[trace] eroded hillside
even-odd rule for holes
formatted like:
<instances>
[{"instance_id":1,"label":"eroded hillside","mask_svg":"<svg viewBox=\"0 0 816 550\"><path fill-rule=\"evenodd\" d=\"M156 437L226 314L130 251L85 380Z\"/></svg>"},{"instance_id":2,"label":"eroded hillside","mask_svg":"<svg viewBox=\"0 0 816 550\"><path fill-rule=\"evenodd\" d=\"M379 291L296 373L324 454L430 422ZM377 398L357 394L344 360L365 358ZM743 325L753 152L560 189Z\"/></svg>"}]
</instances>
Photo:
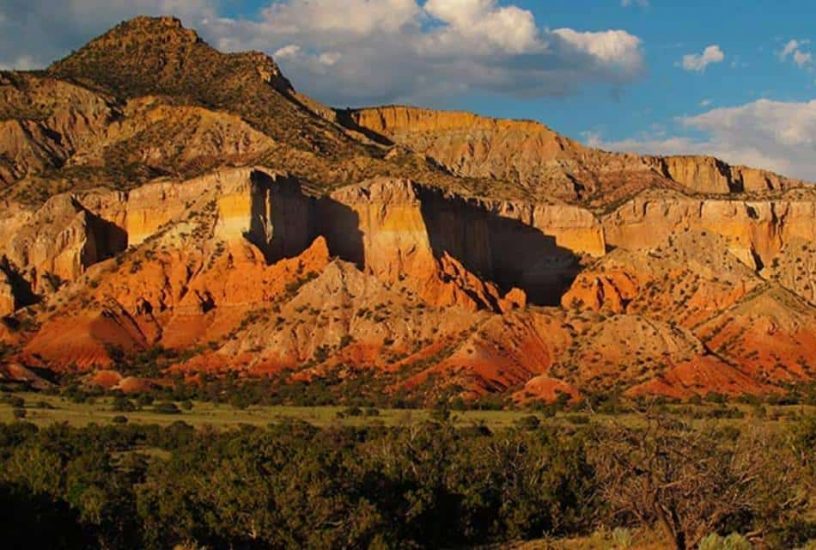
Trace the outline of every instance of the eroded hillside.
<instances>
[{"instance_id":1,"label":"eroded hillside","mask_svg":"<svg viewBox=\"0 0 816 550\"><path fill-rule=\"evenodd\" d=\"M2 372L52 372L54 381L78 376L86 382L137 390L177 375L193 381L200 375L274 376L283 383L354 387L426 402L499 396L513 401L578 399L594 393L657 394L680 398L708 394L777 393L816 376L815 192L805 183L706 157L649 157L594 151L537 123L404 107L335 111L297 92L272 59L258 53L221 55L173 18L136 18L117 27L42 73L0 73L0 184L5 215L0 220L0 338L9 349ZM147 381L122 378L132 357L172 350L172 358Z\"/></svg>"}]
</instances>

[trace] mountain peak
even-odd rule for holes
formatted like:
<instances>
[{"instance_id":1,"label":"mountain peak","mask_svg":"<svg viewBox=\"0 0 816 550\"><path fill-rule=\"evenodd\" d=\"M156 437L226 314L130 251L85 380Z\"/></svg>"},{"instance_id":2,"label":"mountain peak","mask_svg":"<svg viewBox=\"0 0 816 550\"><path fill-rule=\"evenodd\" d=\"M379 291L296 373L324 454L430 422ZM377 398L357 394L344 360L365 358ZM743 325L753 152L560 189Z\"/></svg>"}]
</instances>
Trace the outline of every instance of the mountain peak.
<instances>
[{"instance_id":1,"label":"mountain peak","mask_svg":"<svg viewBox=\"0 0 816 550\"><path fill-rule=\"evenodd\" d=\"M214 83L234 79L257 79L283 93L293 92L291 85L272 58L260 52L224 54L211 47L194 30L186 28L178 18L140 16L123 22L49 68L49 72L54 76L97 84L120 96L133 97L150 94L161 94L193 98L212 104L203 98Z\"/></svg>"},{"instance_id":2,"label":"mountain peak","mask_svg":"<svg viewBox=\"0 0 816 550\"><path fill-rule=\"evenodd\" d=\"M175 81L177 87L188 70L195 67L190 63L221 55L202 40L195 31L185 28L179 19L172 17L147 17L141 16L121 23L50 67L49 72L55 76L93 82L121 95L134 96L150 91L162 91ZM177 90L166 90L172 93Z\"/></svg>"},{"instance_id":3,"label":"mountain peak","mask_svg":"<svg viewBox=\"0 0 816 550\"><path fill-rule=\"evenodd\" d=\"M88 47L107 45L112 42L119 44L126 44L139 41L146 41L168 43L184 43L195 44L203 41L194 30L184 27L180 19L170 16L153 17L149 16L138 16L129 20L124 21L90 43Z\"/></svg>"},{"instance_id":4,"label":"mountain peak","mask_svg":"<svg viewBox=\"0 0 816 550\"><path fill-rule=\"evenodd\" d=\"M318 114L329 109L297 94L274 60L263 52L222 53L210 46L194 31L183 26L179 19L172 17L138 17L119 24L69 56L53 64L48 70L50 76L79 83L95 90L101 90L122 100L151 96L171 98L174 103L226 111L237 115L278 142L297 149L334 154L359 152L361 147L346 137L343 130Z\"/></svg>"}]
</instances>

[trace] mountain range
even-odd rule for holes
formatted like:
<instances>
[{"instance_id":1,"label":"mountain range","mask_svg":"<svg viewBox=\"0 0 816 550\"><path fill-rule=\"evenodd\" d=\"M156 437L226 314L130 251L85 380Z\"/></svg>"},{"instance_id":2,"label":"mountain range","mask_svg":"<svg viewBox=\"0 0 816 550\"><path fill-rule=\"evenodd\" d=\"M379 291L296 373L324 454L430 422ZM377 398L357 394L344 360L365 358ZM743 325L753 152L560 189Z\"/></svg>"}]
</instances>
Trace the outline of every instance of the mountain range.
<instances>
[{"instance_id":1,"label":"mountain range","mask_svg":"<svg viewBox=\"0 0 816 550\"><path fill-rule=\"evenodd\" d=\"M0 378L42 384L78 376L85 383L133 391L177 377L274 377L282 384L321 384L347 393L352 388L429 403L492 398L516 402L578 400L597 393L686 399L714 393L733 396L780 394L816 376L816 192L809 183L703 156L660 157L613 153L586 147L538 123L403 106L333 109L299 93L273 60L260 52L221 54L174 18L139 18L124 22L41 72L0 72L0 196L5 214L0 221ZM126 366L150 353L169 358L153 377L132 376Z\"/></svg>"}]
</instances>

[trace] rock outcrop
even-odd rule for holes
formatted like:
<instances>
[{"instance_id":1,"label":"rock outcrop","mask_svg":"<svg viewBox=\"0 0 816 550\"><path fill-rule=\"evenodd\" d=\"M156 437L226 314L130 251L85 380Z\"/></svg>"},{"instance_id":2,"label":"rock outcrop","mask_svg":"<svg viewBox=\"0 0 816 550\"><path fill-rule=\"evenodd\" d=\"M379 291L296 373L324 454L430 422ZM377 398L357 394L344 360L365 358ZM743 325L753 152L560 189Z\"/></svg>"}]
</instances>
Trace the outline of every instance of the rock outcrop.
<instances>
[{"instance_id":1,"label":"rock outcrop","mask_svg":"<svg viewBox=\"0 0 816 550\"><path fill-rule=\"evenodd\" d=\"M16 296L9 276L4 272L0 272L0 317L11 315L18 309L18 301Z\"/></svg>"},{"instance_id":2,"label":"rock outcrop","mask_svg":"<svg viewBox=\"0 0 816 550\"><path fill-rule=\"evenodd\" d=\"M113 119L116 112L110 99L76 85L55 79L18 73L0 72L0 184L9 184L31 173L38 173L50 168L59 168L79 149L99 138Z\"/></svg>"},{"instance_id":3,"label":"rock outcrop","mask_svg":"<svg viewBox=\"0 0 816 550\"><path fill-rule=\"evenodd\" d=\"M468 217L469 211L462 211L459 218L452 216L447 219L448 224L436 224L428 210L435 198L443 202L443 197L431 197L428 190L410 181L381 179L340 190L332 194L329 202L324 204L328 211L324 219L335 219L345 222L336 227L330 222L324 229L330 244L340 257L354 261L381 280L390 284L405 281L427 301L436 306L460 305L471 308L487 307L498 310L500 297L497 287L481 280L462 265L462 260L489 276L491 256L486 221Z\"/></svg>"},{"instance_id":4,"label":"rock outcrop","mask_svg":"<svg viewBox=\"0 0 816 550\"><path fill-rule=\"evenodd\" d=\"M816 213L816 196L808 190L797 194L789 194L775 200L708 200L695 198L649 194L637 197L602 218L607 243L612 246L630 249L645 249L652 248L667 240L671 235L687 230L702 232L706 231L725 237L729 251L737 254L746 264L758 269L769 264L786 243L798 239L813 241L816 236L816 231L811 221Z\"/></svg>"},{"instance_id":5,"label":"rock outcrop","mask_svg":"<svg viewBox=\"0 0 816 550\"><path fill-rule=\"evenodd\" d=\"M402 106L382 107L338 112L339 119L349 127L364 132L383 142L407 147L434 160L456 175L470 177L480 177L518 185L534 196L546 195L602 208L647 189L660 188L686 190L695 193L718 194L775 191L802 186L802 182L765 171L742 167L733 167L713 157L642 157L635 155L610 153L588 148L557 133L537 122L493 119L462 112L446 112Z\"/></svg>"},{"instance_id":6,"label":"rock outcrop","mask_svg":"<svg viewBox=\"0 0 816 550\"><path fill-rule=\"evenodd\" d=\"M708 194L749 193L760 193L770 191L781 191L803 186L803 182L783 177L772 172L741 166L731 166L717 158L701 156L672 156L668 157L655 157L648 159L658 172L695 192Z\"/></svg>"},{"instance_id":7,"label":"rock outcrop","mask_svg":"<svg viewBox=\"0 0 816 550\"><path fill-rule=\"evenodd\" d=\"M122 24L40 73L0 72L0 339L6 351L0 377L40 384L37 368L80 373L86 384L128 392L147 390L167 374L197 377L203 373L269 377L276 384L320 389L320 401L389 397L401 404L429 405L454 398L576 402L589 395L661 395L679 399L716 392L729 395L778 393L816 378L816 193L803 183L761 170L730 165L710 157L655 157L595 151L540 124L397 106L336 111L298 93L271 58L259 53L221 54L174 18L139 18ZM142 355L163 358L156 380L125 376Z\"/></svg>"},{"instance_id":8,"label":"rock outcrop","mask_svg":"<svg viewBox=\"0 0 816 550\"><path fill-rule=\"evenodd\" d=\"M467 199L407 180L378 179L337 191L319 205L325 211L319 218L332 221L320 230L326 235L333 250L340 257L364 266L383 280L393 283L398 280L420 281L421 294L437 305L470 303L502 310L496 287L480 284L474 275L495 283L505 293L516 287L524 291L532 303L547 304L556 303L578 268L577 258L583 254L602 255L605 247L602 229L591 213L576 207Z\"/></svg>"}]
</instances>

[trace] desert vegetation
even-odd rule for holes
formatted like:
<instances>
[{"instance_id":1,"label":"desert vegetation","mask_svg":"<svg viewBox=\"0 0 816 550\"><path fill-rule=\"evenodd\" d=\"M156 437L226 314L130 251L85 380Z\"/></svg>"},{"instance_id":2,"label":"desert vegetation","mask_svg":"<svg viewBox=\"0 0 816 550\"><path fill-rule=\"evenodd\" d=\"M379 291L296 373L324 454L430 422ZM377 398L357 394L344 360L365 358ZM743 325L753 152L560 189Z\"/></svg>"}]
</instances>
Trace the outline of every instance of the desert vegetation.
<instances>
[{"instance_id":1,"label":"desert vegetation","mask_svg":"<svg viewBox=\"0 0 816 550\"><path fill-rule=\"evenodd\" d=\"M189 547L222 548L400 548L461 547L535 540L554 547L632 547L643 532L667 548L798 547L816 535L811 497L816 472L812 441L816 440L816 416L776 424L707 420L691 424L674 415L641 410L638 423L620 420L559 423L540 415L520 414L509 427L459 421L443 408L417 422L385 425L375 409L347 408L337 418L367 418L364 424L331 423L320 427L292 418L262 426L194 427L184 420L193 405L177 407L166 425L128 423L133 408L120 400L113 403L120 412L107 422L75 428L61 422L39 427L23 418L0 425L0 498L4 511L2 529L17 544L52 547L145 548ZM29 404L14 395L16 411Z\"/></svg>"}]
</instances>

